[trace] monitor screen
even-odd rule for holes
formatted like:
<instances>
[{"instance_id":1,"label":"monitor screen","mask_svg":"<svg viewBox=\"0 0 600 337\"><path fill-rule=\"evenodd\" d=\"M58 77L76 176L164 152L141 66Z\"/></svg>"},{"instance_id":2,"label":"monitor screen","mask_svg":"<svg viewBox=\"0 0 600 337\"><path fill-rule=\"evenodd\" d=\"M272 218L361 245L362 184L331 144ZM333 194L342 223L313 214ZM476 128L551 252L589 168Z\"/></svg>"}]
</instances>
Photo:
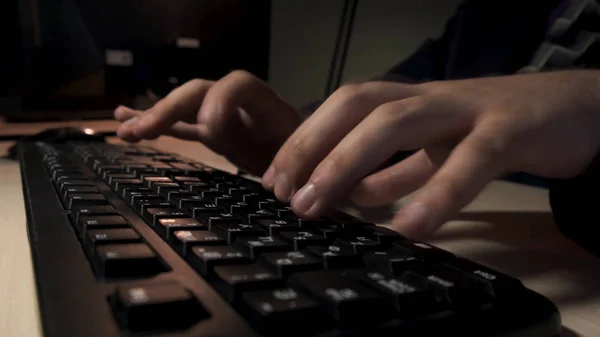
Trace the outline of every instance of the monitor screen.
<instances>
[{"instance_id":1,"label":"monitor screen","mask_svg":"<svg viewBox=\"0 0 600 337\"><path fill-rule=\"evenodd\" d=\"M26 117L41 112L47 115L51 112L70 114L82 112L112 110L116 104L143 105L167 94L170 90L192 78L218 79L233 69L245 69L266 80L268 64L270 1L257 0L21 0L16 0L8 39L9 51L0 67L2 71L0 111L5 115Z\"/></svg>"}]
</instances>

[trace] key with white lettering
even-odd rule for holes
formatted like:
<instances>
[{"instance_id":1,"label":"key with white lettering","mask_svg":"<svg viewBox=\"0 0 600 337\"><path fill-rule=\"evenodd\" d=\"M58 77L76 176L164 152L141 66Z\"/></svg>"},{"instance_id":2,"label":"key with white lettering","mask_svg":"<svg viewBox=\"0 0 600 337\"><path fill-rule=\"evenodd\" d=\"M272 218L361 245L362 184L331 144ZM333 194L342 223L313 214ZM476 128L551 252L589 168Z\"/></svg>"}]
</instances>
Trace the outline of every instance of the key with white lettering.
<instances>
[{"instance_id":1,"label":"key with white lettering","mask_svg":"<svg viewBox=\"0 0 600 337\"><path fill-rule=\"evenodd\" d=\"M204 230L208 227L202 224L201 224L196 220L192 218L160 218L157 223L155 227L156 231L162 236L168 240L172 237L174 231L181 230Z\"/></svg>"},{"instance_id":2,"label":"key with white lettering","mask_svg":"<svg viewBox=\"0 0 600 337\"><path fill-rule=\"evenodd\" d=\"M499 296L513 292L515 289L519 289L522 285L521 281L517 279L481 265L473 261L462 258L458 258L450 264L446 264L447 267L454 269L462 273L467 277L484 288L491 296Z\"/></svg>"},{"instance_id":3,"label":"key with white lettering","mask_svg":"<svg viewBox=\"0 0 600 337\"><path fill-rule=\"evenodd\" d=\"M285 336L309 334L310 331L321 331L327 329L331 322L328 317L322 314L318 304L305 294L292 287L287 287L268 290L263 290L248 292L244 292L241 296L243 305L253 314L248 317L252 320L252 325L264 334L270 336ZM310 325L305 323L310 321Z\"/></svg>"},{"instance_id":4,"label":"key with white lettering","mask_svg":"<svg viewBox=\"0 0 600 337\"><path fill-rule=\"evenodd\" d=\"M195 246L191 248L191 253L186 256L191 265L201 274L205 276L211 274L215 266L226 265L237 265L249 263L251 261L247 255L231 246Z\"/></svg>"},{"instance_id":5,"label":"key with white lettering","mask_svg":"<svg viewBox=\"0 0 600 337\"><path fill-rule=\"evenodd\" d=\"M477 308L482 305L490 302L491 296L481 287L474 283L463 275L455 270L441 266L434 266L431 270L420 272L409 271L402 275L403 279L425 286L447 303L458 308Z\"/></svg>"},{"instance_id":6,"label":"key with white lettering","mask_svg":"<svg viewBox=\"0 0 600 337\"><path fill-rule=\"evenodd\" d=\"M192 246L217 245L225 245L226 241L220 236L212 231L200 230L178 230L174 232L169 241L174 249L179 252L180 255L184 256L190 252Z\"/></svg>"},{"instance_id":7,"label":"key with white lettering","mask_svg":"<svg viewBox=\"0 0 600 337\"><path fill-rule=\"evenodd\" d=\"M117 277L147 277L161 272L166 269L156 254L150 247L143 243L133 243L131 244L116 244L100 245L96 247L94 255L94 263L97 273L101 276L110 278Z\"/></svg>"},{"instance_id":8,"label":"key with white lettering","mask_svg":"<svg viewBox=\"0 0 600 337\"><path fill-rule=\"evenodd\" d=\"M129 227L128 223L122 216L118 215L99 215L95 216L81 216L78 223L77 222L76 231L79 233L80 237L83 237L87 231L92 229L113 228L125 228Z\"/></svg>"},{"instance_id":9,"label":"key with white lettering","mask_svg":"<svg viewBox=\"0 0 600 337\"><path fill-rule=\"evenodd\" d=\"M364 254L363 259L366 265L370 267L398 275L409 270L421 269L424 265L423 261L417 257L413 256L402 251L392 248L392 249L380 251L379 250L367 252Z\"/></svg>"},{"instance_id":10,"label":"key with white lettering","mask_svg":"<svg viewBox=\"0 0 600 337\"><path fill-rule=\"evenodd\" d=\"M282 252L266 253L261 255L260 261L269 268L276 271L281 277L287 277L293 273L314 270L322 269L322 262L311 254L298 251L289 251L287 252Z\"/></svg>"},{"instance_id":11,"label":"key with white lettering","mask_svg":"<svg viewBox=\"0 0 600 337\"><path fill-rule=\"evenodd\" d=\"M236 247L243 251L247 252L251 259L255 260L262 254L268 252L274 252L287 251L291 250L291 246L285 241L276 237L270 236L259 236L255 237L244 237L237 240L234 245Z\"/></svg>"},{"instance_id":12,"label":"key with white lettering","mask_svg":"<svg viewBox=\"0 0 600 337\"><path fill-rule=\"evenodd\" d=\"M95 229L87 231L86 235L86 239L84 243L89 251L91 251L98 245L104 244L119 243L128 243L139 242L141 238L139 234L132 229L128 228L120 228L118 229Z\"/></svg>"},{"instance_id":13,"label":"key with white lettering","mask_svg":"<svg viewBox=\"0 0 600 337\"><path fill-rule=\"evenodd\" d=\"M390 301L399 312L408 315L414 314L415 315L422 314L428 311L432 311L439 307L438 300L430 290L420 282L416 282L400 277L382 273L374 269L362 269L360 270L348 272L347 275L356 279L363 284L381 294L389 301Z\"/></svg>"},{"instance_id":14,"label":"key with white lettering","mask_svg":"<svg viewBox=\"0 0 600 337\"><path fill-rule=\"evenodd\" d=\"M156 283L120 286L110 298L117 317L123 326L132 331L147 331L155 329L178 329L187 327L202 319L210 317L209 313L205 310L198 300L190 291L174 281Z\"/></svg>"},{"instance_id":15,"label":"key with white lettering","mask_svg":"<svg viewBox=\"0 0 600 337\"><path fill-rule=\"evenodd\" d=\"M343 324L359 324L369 322L384 320L390 317L393 308L381 297L373 291L363 286L358 283L343 277L341 272L329 270L294 273L290 279L290 285L296 287L300 290L305 292L312 297L324 307L330 315Z\"/></svg>"},{"instance_id":16,"label":"key with white lettering","mask_svg":"<svg viewBox=\"0 0 600 337\"><path fill-rule=\"evenodd\" d=\"M216 288L226 300L232 301L236 299L242 291L250 291L283 286L281 285L282 279L275 273L258 264L248 264L239 266L218 266L214 268L214 273L217 277L217 281Z\"/></svg>"}]
</instances>

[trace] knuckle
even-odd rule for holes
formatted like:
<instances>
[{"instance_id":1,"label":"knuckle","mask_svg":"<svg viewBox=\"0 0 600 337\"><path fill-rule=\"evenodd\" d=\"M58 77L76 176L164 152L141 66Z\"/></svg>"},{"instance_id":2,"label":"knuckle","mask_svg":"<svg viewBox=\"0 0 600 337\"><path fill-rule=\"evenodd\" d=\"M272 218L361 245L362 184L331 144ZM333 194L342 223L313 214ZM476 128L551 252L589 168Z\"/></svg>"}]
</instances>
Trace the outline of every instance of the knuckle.
<instances>
[{"instance_id":1,"label":"knuckle","mask_svg":"<svg viewBox=\"0 0 600 337\"><path fill-rule=\"evenodd\" d=\"M473 152L478 154L483 159L490 160L495 160L499 159L502 155L506 153L510 147L511 142L510 137L502 136L496 133L492 134L488 133L486 134L480 135L471 142L471 148Z\"/></svg>"},{"instance_id":2,"label":"knuckle","mask_svg":"<svg viewBox=\"0 0 600 337\"><path fill-rule=\"evenodd\" d=\"M331 155L327 157L318 165L313 174L312 182L316 185L326 185L330 183L338 174L348 167L346 162L342 156L338 155Z\"/></svg>"},{"instance_id":3,"label":"knuckle","mask_svg":"<svg viewBox=\"0 0 600 337\"><path fill-rule=\"evenodd\" d=\"M254 75L247 71L246 70L236 69L229 73L229 74L227 77L234 79L241 80L245 80L254 79Z\"/></svg>"},{"instance_id":4,"label":"knuckle","mask_svg":"<svg viewBox=\"0 0 600 337\"><path fill-rule=\"evenodd\" d=\"M302 163L307 156L308 150L306 141L306 137L296 137L290 140L283 146L281 151L276 156L273 162L274 167L279 171L288 171L294 167L298 165L298 163Z\"/></svg>"},{"instance_id":5,"label":"knuckle","mask_svg":"<svg viewBox=\"0 0 600 337\"><path fill-rule=\"evenodd\" d=\"M337 89L332 95L332 99L338 100L342 102L346 102L350 103L360 99L364 96L366 89L364 84L347 84Z\"/></svg>"},{"instance_id":6,"label":"knuckle","mask_svg":"<svg viewBox=\"0 0 600 337\"><path fill-rule=\"evenodd\" d=\"M190 85L196 87L204 87L208 85L209 85L210 82L204 79L196 78L195 79L191 79L188 83Z\"/></svg>"},{"instance_id":7,"label":"knuckle","mask_svg":"<svg viewBox=\"0 0 600 337\"><path fill-rule=\"evenodd\" d=\"M403 124L411 118L418 112L423 110L427 104L426 99L418 97L413 97L413 98L396 101L387 102L377 107L373 112L378 118L383 120L388 125L391 127L395 127L400 124Z\"/></svg>"}]
</instances>

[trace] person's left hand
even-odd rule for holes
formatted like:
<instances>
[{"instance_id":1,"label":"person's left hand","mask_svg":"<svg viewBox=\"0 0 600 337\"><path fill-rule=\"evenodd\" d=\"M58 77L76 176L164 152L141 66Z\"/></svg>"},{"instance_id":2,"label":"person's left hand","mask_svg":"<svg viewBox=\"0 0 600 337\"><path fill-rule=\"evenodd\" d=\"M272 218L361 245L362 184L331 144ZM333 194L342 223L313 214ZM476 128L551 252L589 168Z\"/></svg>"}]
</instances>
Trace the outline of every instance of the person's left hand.
<instances>
[{"instance_id":1,"label":"person's left hand","mask_svg":"<svg viewBox=\"0 0 600 337\"><path fill-rule=\"evenodd\" d=\"M393 220L392 227L411 237L431 233L467 204L492 180L506 173L519 171L550 178L569 178L581 173L598 153L600 142L600 115L595 106L600 90L598 72L574 71L428 83L416 85L380 82L344 86L338 90L287 139L263 177L263 187L274 192L280 200L291 202L292 209L301 216L311 218L320 216L328 208L347 196L360 206L373 206L390 204L420 188L409 204L403 207ZM419 150L408 158L378 172L372 173L397 151Z\"/></svg>"}]
</instances>

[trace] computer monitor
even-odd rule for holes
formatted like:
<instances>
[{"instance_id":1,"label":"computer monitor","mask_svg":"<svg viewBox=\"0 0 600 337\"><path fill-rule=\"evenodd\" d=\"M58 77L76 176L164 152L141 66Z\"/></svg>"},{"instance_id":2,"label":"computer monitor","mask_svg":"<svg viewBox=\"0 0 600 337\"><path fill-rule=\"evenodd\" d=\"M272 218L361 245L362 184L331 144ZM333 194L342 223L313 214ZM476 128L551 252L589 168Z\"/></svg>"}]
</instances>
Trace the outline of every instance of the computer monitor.
<instances>
[{"instance_id":1,"label":"computer monitor","mask_svg":"<svg viewBox=\"0 0 600 337\"><path fill-rule=\"evenodd\" d=\"M21 120L107 118L117 104L127 104L141 108L152 103L152 98L164 96L175 87L193 78L217 79L234 69L244 69L267 81L270 28L270 0L13 0L8 5L9 28L0 68L0 113L7 118Z\"/></svg>"}]
</instances>

